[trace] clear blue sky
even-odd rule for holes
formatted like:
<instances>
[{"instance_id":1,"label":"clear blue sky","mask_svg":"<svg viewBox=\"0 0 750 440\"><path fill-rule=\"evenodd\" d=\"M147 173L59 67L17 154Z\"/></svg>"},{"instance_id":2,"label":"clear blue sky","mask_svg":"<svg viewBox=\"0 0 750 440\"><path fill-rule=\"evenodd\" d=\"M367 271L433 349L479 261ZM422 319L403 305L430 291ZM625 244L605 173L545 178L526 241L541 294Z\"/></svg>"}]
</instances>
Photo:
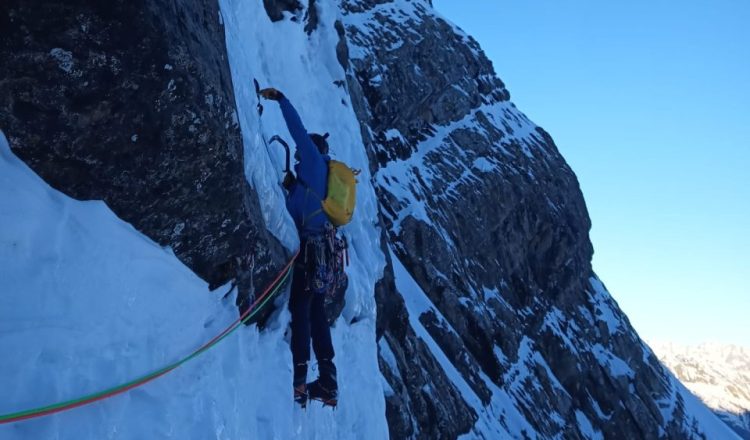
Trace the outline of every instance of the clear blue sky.
<instances>
[{"instance_id":1,"label":"clear blue sky","mask_svg":"<svg viewBox=\"0 0 750 440\"><path fill-rule=\"evenodd\" d=\"M563 1L556 0L482 1L433 0L437 10L479 41L520 110L549 132L578 176L593 224L594 268L643 338L689 343L709 340L750 345L750 0L682 1Z\"/></svg>"}]
</instances>

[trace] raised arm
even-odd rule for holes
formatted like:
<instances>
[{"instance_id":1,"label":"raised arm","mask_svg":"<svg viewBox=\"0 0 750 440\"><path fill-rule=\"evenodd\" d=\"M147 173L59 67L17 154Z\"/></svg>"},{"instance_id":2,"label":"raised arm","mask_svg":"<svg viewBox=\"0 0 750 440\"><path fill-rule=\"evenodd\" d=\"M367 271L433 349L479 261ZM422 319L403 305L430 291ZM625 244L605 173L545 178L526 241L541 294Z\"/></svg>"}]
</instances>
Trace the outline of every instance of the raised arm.
<instances>
[{"instance_id":1,"label":"raised arm","mask_svg":"<svg viewBox=\"0 0 750 440\"><path fill-rule=\"evenodd\" d=\"M288 99L282 95L279 101L280 107L288 129L297 146L300 156L300 162L304 164L320 160L322 157L313 143L296 110Z\"/></svg>"},{"instance_id":2,"label":"raised arm","mask_svg":"<svg viewBox=\"0 0 750 440\"><path fill-rule=\"evenodd\" d=\"M266 88L256 92L261 96L267 99L278 101L288 129L297 147L300 157L300 161L304 168L308 167L323 160L322 156L314 145L297 112L289 100L278 90L274 88Z\"/></svg>"}]
</instances>

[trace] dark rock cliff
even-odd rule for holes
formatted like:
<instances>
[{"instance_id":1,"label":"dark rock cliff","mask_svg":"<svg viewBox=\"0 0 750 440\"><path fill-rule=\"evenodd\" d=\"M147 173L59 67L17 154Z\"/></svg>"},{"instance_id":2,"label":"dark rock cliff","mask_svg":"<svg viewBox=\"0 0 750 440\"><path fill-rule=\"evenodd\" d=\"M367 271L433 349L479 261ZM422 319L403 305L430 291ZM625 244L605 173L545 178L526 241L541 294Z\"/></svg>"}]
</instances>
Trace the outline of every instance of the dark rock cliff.
<instances>
[{"instance_id":1,"label":"dark rock cliff","mask_svg":"<svg viewBox=\"0 0 750 440\"><path fill-rule=\"evenodd\" d=\"M243 153L218 6L215 1L151 0L93 2L89 1L9 1L0 4L0 128L5 131L14 152L55 188L77 199L103 199L116 214L162 245L170 245L178 257L203 278L215 282L225 282L237 273L236 265L226 263L238 257L243 261L256 258L254 273L263 281L285 261L280 245L268 234L259 211L257 196L246 181L243 169ZM244 293L249 289L248 276L242 276Z\"/></svg>"},{"instance_id":2,"label":"dark rock cliff","mask_svg":"<svg viewBox=\"0 0 750 440\"><path fill-rule=\"evenodd\" d=\"M510 95L476 42L436 14L428 1L344 0L343 5L347 42L351 51L349 85L365 137L391 249L435 307L420 314L418 320L481 402L483 416L513 432L505 411L493 411L500 401L511 403L529 426L515 435L585 439L587 424L612 439L700 436L679 407L666 419L662 413L663 403L675 397L672 381L591 271L590 219L576 178L547 133L532 123L509 101ZM434 360L408 326L403 303L391 283L378 299L391 313L378 313L380 336L388 343L388 351L380 344L381 370L395 392L386 396L392 438L452 438L475 429L476 411L467 410L460 394L435 371ZM446 395L428 394L424 389L441 390Z\"/></svg>"}]
</instances>

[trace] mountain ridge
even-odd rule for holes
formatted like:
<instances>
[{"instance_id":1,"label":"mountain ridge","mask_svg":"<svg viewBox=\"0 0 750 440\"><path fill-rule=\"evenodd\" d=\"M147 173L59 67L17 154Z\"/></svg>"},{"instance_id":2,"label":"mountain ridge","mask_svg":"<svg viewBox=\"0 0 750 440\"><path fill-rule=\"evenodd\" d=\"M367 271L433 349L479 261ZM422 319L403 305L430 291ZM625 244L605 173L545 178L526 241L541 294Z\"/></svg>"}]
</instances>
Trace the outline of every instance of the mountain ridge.
<instances>
[{"instance_id":1,"label":"mountain ridge","mask_svg":"<svg viewBox=\"0 0 750 440\"><path fill-rule=\"evenodd\" d=\"M696 395L744 439L750 439L750 348L741 345L710 342L689 345L662 341L651 341L649 344L666 367L670 369L687 388Z\"/></svg>"}]
</instances>

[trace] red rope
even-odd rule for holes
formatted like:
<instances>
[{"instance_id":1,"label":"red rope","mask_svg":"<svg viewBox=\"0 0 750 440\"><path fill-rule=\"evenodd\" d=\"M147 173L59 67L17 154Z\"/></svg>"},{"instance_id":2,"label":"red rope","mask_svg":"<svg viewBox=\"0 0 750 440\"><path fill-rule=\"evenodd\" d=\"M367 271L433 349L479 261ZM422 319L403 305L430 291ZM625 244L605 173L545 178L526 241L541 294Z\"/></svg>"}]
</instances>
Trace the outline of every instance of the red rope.
<instances>
[{"instance_id":1,"label":"red rope","mask_svg":"<svg viewBox=\"0 0 750 440\"><path fill-rule=\"evenodd\" d=\"M105 394L92 398L72 403L63 407L55 408L38 412L0 421L0 424L11 423L44 416L62 412L109 398L120 394L145 384L170 372L177 368L177 366L173 366L173 367L157 374L146 379L129 385L114 392Z\"/></svg>"},{"instance_id":2,"label":"red rope","mask_svg":"<svg viewBox=\"0 0 750 440\"><path fill-rule=\"evenodd\" d=\"M278 273L276 277L266 289L261 296L256 299L250 307L235 321L222 332L218 335L195 351L199 351L209 346L222 337L227 333L231 331L233 327L240 324L247 316L270 292L294 262L299 254L299 249L282 270Z\"/></svg>"}]
</instances>

